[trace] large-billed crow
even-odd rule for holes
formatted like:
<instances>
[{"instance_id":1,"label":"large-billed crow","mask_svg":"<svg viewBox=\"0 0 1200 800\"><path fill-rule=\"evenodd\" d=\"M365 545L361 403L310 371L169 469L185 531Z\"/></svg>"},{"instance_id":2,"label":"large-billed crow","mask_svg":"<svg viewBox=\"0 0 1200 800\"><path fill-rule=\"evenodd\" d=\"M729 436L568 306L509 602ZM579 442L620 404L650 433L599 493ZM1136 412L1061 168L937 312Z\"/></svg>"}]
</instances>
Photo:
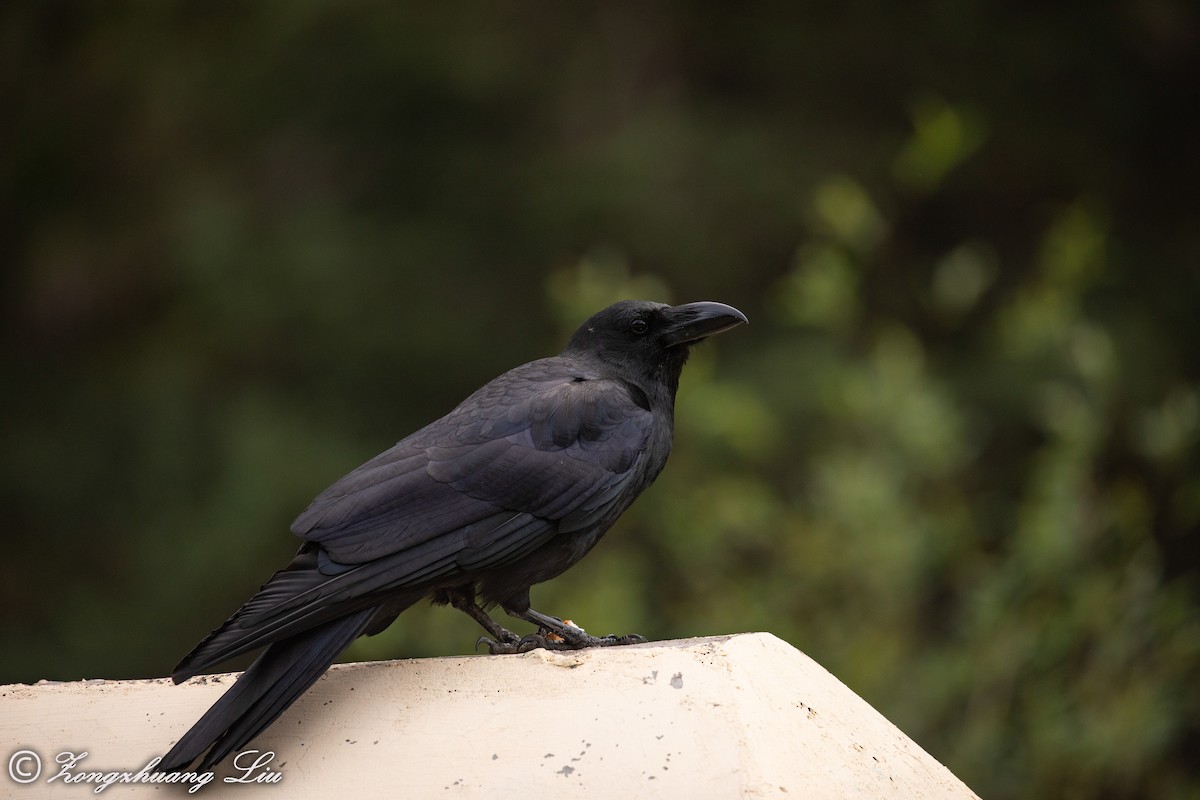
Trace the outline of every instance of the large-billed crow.
<instances>
[{"instance_id":1,"label":"large-billed crow","mask_svg":"<svg viewBox=\"0 0 1200 800\"><path fill-rule=\"evenodd\" d=\"M199 769L206 770L253 739L306 690L356 637L381 632L405 609L426 595L468 613L488 631L491 652L512 652L539 646L578 648L639 641L637 636L598 638L530 608L529 587L558 575L582 558L665 465L672 445L674 401L681 372L693 343L748 321L739 310L707 301L676 306L624 300L593 315L573 334L562 353L517 367L482 387L449 413L353 471L322 492L291 526L304 542L295 558L179 663L172 676L177 684L240 653L266 648L236 682L166 754L157 769L165 771L186 767L203 755ZM498 625L484 609L493 605L536 625L539 633L522 638Z\"/></svg>"}]
</instances>

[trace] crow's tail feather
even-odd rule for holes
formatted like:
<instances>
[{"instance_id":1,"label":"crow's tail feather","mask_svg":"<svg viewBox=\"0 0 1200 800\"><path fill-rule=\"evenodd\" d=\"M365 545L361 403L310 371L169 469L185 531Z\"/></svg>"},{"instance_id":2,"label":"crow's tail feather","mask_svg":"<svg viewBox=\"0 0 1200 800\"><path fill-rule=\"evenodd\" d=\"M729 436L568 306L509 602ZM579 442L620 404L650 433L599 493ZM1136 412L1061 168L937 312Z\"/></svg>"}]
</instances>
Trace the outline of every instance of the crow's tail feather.
<instances>
[{"instance_id":1,"label":"crow's tail feather","mask_svg":"<svg viewBox=\"0 0 1200 800\"><path fill-rule=\"evenodd\" d=\"M365 630L378 609L371 607L323 624L270 645L237 680L234 684L168 752L157 767L159 771L172 771L185 768L207 751L198 769L205 771L251 740L273 721L322 675L338 655Z\"/></svg>"}]
</instances>

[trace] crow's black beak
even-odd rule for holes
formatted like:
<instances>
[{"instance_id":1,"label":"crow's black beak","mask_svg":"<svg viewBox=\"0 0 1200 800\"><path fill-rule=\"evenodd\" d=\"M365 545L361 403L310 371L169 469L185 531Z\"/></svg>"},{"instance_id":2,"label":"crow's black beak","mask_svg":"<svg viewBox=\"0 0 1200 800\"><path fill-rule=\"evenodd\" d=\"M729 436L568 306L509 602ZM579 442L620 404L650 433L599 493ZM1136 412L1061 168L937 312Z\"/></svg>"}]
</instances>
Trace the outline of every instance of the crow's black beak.
<instances>
[{"instance_id":1,"label":"crow's black beak","mask_svg":"<svg viewBox=\"0 0 1200 800\"><path fill-rule=\"evenodd\" d=\"M747 317L737 309L725 304L714 302L697 302L673 307L668 311L671 321L664 333L665 340L669 346L693 343L706 337L720 333L741 324L748 323Z\"/></svg>"}]
</instances>

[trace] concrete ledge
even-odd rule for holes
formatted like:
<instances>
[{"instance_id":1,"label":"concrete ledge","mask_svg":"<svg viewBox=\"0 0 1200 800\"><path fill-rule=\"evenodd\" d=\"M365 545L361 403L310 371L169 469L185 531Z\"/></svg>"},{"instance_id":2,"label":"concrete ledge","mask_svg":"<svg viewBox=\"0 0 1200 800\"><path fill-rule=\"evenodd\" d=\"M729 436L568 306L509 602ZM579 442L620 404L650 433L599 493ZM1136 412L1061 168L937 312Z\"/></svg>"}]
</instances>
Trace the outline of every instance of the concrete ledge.
<instances>
[{"instance_id":1,"label":"concrete ledge","mask_svg":"<svg viewBox=\"0 0 1200 800\"><path fill-rule=\"evenodd\" d=\"M974 793L898 729L814 661L771 634L744 634L567 653L537 651L517 656L439 658L336 665L251 747L277 754L256 769L234 769L227 761L193 797L330 798L349 792L360 798L489 797L641 797L974 798ZM43 762L40 776L25 786L0 772L0 797L95 797L96 783L65 783L67 776L138 771L166 750L232 682L233 675L200 677L177 687L166 680L51 683L0 686L0 718L7 763L17 751L30 750ZM188 797L186 785L112 784L101 796ZM59 753L89 753L57 781ZM29 776L36 761L26 754L8 765ZM278 780L273 783L225 784L224 777ZM246 754L239 766L249 768L260 754Z\"/></svg>"}]
</instances>

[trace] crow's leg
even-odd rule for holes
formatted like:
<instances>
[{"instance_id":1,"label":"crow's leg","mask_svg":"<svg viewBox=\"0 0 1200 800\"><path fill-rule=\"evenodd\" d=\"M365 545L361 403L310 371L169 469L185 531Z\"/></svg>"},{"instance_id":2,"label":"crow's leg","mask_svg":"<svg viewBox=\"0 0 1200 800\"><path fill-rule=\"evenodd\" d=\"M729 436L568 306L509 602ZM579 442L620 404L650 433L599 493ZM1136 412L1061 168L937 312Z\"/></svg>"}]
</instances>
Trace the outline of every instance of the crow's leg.
<instances>
[{"instance_id":1,"label":"crow's leg","mask_svg":"<svg viewBox=\"0 0 1200 800\"><path fill-rule=\"evenodd\" d=\"M525 637L514 643L502 642L489 642L489 651L493 654L523 652L540 647L553 650L573 650L594 647L617 646L647 642L645 638L637 634L621 636L610 635L603 637L592 636L579 627L565 622L559 618L546 615L529 608L522 610L506 607L505 611L512 616L526 621L538 626L538 632Z\"/></svg>"},{"instance_id":2,"label":"crow's leg","mask_svg":"<svg viewBox=\"0 0 1200 800\"><path fill-rule=\"evenodd\" d=\"M498 624L476 601L472 592L461 589L443 590L438 599L465 613L481 625L492 637L482 636L476 641L476 648L481 644L487 645L490 652L522 652L524 651L515 649L525 641L522 637ZM535 649L532 642L525 650Z\"/></svg>"}]
</instances>

